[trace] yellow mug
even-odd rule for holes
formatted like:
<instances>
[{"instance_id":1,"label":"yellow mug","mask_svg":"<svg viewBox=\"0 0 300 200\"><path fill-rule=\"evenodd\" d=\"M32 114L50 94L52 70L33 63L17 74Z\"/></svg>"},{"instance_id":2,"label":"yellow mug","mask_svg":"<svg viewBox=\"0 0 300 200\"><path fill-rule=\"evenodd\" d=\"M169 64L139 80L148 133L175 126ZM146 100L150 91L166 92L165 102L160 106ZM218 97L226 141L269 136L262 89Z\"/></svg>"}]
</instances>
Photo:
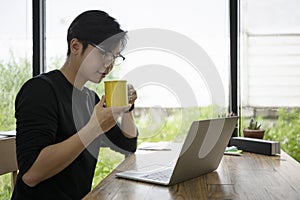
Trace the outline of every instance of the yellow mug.
<instances>
[{"instance_id":1,"label":"yellow mug","mask_svg":"<svg viewBox=\"0 0 300 200\"><path fill-rule=\"evenodd\" d=\"M107 107L120 106L124 106L128 105L127 82L126 80L112 80L108 81L104 81L105 90L106 104Z\"/></svg>"}]
</instances>

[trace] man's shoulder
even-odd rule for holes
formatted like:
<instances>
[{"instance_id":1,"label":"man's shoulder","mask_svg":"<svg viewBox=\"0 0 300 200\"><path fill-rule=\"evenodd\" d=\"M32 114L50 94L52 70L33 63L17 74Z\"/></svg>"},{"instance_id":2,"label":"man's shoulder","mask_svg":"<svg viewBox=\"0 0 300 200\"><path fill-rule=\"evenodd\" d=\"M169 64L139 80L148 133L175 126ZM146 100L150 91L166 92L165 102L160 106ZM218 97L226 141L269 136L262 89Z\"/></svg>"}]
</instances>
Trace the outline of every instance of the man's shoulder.
<instances>
[{"instance_id":1,"label":"man's shoulder","mask_svg":"<svg viewBox=\"0 0 300 200\"><path fill-rule=\"evenodd\" d=\"M55 70L51 71L38 75L32 79L39 79L47 82L51 84L60 84L60 82L64 81L63 78L64 78L62 74L59 70Z\"/></svg>"},{"instance_id":2,"label":"man's shoulder","mask_svg":"<svg viewBox=\"0 0 300 200\"><path fill-rule=\"evenodd\" d=\"M55 78L57 72L52 71L47 73L41 74L31 78L24 83L20 89L17 96L30 95L35 95L33 96L42 95L47 95L47 94L51 95L51 91L50 93L49 91L53 90L53 83L58 83L57 78Z\"/></svg>"},{"instance_id":3,"label":"man's shoulder","mask_svg":"<svg viewBox=\"0 0 300 200\"><path fill-rule=\"evenodd\" d=\"M29 85L31 86L35 86L35 85L37 86L42 85L42 86L46 84L42 84L48 82L52 81L50 82L55 82L59 79L59 75L58 70L53 70L55 71L46 72L48 73L43 73L33 77L26 81L24 85L22 86L26 86L25 87Z\"/></svg>"},{"instance_id":4,"label":"man's shoulder","mask_svg":"<svg viewBox=\"0 0 300 200\"><path fill-rule=\"evenodd\" d=\"M25 90L29 90L34 91L37 89L43 89L50 88L50 85L44 80L39 76L35 76L37 77L33 77L25 82L21 88L20 91L21 92Z\"/></svg>"}]
</instances>

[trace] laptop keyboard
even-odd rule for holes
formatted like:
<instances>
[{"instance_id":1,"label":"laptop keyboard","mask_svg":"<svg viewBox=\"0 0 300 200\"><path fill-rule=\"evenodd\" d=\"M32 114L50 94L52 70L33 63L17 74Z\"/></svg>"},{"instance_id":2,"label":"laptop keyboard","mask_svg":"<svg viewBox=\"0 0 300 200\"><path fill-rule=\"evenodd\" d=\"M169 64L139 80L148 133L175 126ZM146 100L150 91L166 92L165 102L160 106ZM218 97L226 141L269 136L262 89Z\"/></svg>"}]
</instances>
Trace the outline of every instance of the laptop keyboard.
<instances>
[{"instance_id":1,"label":"laptop keyboard","mask_svg":"<svg viewBox=\"0 0 300 200\"><path fill-rule=\"evenodd\" d=\"M173 169L169 168L168 169L164 169L166 170L156 172L142 176L144 178L154 180L160 181L167 182L169 181L173 171Z\"/></svg>"}]
</instances>

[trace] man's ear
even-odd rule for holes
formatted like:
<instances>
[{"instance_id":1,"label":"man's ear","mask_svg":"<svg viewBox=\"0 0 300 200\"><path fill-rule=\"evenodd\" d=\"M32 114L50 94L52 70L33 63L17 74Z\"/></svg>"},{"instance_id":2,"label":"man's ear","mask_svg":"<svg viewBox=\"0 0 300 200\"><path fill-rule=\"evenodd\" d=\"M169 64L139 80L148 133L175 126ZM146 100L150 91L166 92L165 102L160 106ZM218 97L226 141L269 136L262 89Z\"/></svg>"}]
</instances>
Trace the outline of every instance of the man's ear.
<instances>
[{"instance_id":1,"label":"man's ear","mask_svg":"<svg viewBox=\"0 0 300 200\"><path fill-rule=\"evenodd\" d=\"M80 55L83 47L81 42L76 38L73 38L70 42L70 49L71 53L73 53L75 55Z\"/></svg>"}]
</instances>

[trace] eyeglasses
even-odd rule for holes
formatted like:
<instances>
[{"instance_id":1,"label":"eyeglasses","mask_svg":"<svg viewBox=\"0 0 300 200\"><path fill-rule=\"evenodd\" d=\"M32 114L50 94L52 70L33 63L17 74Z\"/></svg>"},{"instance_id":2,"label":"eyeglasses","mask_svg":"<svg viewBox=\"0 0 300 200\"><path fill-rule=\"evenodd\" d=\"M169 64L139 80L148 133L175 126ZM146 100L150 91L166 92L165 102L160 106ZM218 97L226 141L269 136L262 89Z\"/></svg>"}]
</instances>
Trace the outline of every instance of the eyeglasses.
<instances>
[{"instance_id":1,"label":"eyeglasses","mask_svg":"<svg viewBox=\"0 0 300 200\"><path fill-rule=\"evenodd\" d=\"M109 51L104 50L104 49L97 45L93 43L89 42L86 42L96 48L100 51L102 52L100 53L104 55L103 56L105 64L109 65L114 64L112 65L117 66L121 64L125 59L126 58L122 55L121 54L115 55L111 52Z\"/></svg>"}]
</instances>

